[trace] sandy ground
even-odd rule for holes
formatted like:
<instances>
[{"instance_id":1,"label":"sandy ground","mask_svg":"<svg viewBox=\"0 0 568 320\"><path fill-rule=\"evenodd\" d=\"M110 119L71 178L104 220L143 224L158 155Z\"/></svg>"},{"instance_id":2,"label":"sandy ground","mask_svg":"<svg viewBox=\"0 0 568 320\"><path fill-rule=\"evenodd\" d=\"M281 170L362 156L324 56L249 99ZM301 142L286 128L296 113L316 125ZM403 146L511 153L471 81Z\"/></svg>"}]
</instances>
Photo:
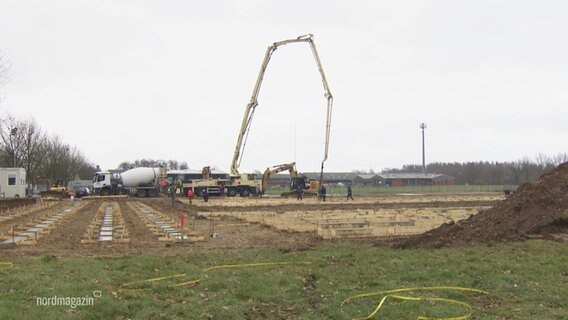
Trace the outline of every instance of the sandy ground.
<instances>
[{"instance_id":1,"label":"sandy ground","mask_svg":"<svg viewBox=\"0 0 568 320\"><path fill-rule=\"evenodd\" d=\"M347 201L342 197L329 197L325 203L312 198L303 200L275 198L213 198L207 203L195 198L190 206L187 198L179 199L172 205L171 200L165 197L150 199L125 199L58 201L6 210L0 213L0 233L5 241L10 239L12 228L16 234L59 212L68 212L64 219L57 222L48 234L41 236L35 244L23 245L3 245L0 249L0 254L7 258L50 255L61 256L117 256L127 254L151 253L172 254L190 251L221 250L232 250L252 248L273 247L283 251L306 250L324 241L316 232L320 219L368 219L382 219L390 214L397 214L395 220L404 219L405 215L426 216L430 214L446 216L458 210L462 216L475 213L481 208L489 208L503 199L500 193L484 194L384 195L368 197L356 197L354 201ZM129 243L100 242L88 244L81 243L89 226L104 211L100 208L111 202L117 202L123 222L129 236ZM160 235L150 231L154 226L144 221L134 208L141 205L148 207L155 213L172 222L172 227L179 229L180 214L185 216L183 233L201 237L201 241L183 241L179 242L159 241ZM281 227L258 220L249 220L247 216L275 217L286 217L283 221L288 223L296 217L302 217L300 222L313 221L312 227L301 229ZM359 241L377 241L376 237L369 237Z\"/></svg>"}]
</instances>

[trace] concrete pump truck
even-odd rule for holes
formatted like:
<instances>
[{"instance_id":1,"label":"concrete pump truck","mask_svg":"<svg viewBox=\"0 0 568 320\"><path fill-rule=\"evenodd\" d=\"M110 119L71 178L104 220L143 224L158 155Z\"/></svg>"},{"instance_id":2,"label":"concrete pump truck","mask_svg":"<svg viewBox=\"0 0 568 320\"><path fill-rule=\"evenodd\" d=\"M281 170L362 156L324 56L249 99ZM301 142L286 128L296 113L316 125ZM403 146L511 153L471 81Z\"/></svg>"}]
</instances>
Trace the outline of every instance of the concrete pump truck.
<instances>
[{"instance_id":1,"label":"concrete pump truck","mask_svg":"<svg viewBox=\"0 0 568 320\"><path fill-rule=\"evenodd\" d=\"M313 189L316 185L319 186L323 177L323 172L324 164L327 159L328 155L331 116L332 112L333 97L329 89L328 83L314 42L312 33L291 39L275 42L267 48L249 103L246 105L245 112L237 138L236 145L231 163L229 179L206 179L196 180L184 187L190 187L199 195L200 191L207 188L209 191L225 193L229 196L234 196L238 194L245 197L251 194L263 194L266 190L267 186L266 179L268 178L265 173L263 184L263 179L255 174L239 172L239 168L242 158L255 110L258 105L258 97L265 73L273 53L280 47L288 44L297 43L305 43L309 44L319 72L321 76L324 89L324 95L327 101L327 106L325 132L324 156L321 165L321 169L319 182L310 183L305 176L297 175L291 175L291 185L295 186L300 185L304 186L304 189Z\"/></svg>"}]
</instances>

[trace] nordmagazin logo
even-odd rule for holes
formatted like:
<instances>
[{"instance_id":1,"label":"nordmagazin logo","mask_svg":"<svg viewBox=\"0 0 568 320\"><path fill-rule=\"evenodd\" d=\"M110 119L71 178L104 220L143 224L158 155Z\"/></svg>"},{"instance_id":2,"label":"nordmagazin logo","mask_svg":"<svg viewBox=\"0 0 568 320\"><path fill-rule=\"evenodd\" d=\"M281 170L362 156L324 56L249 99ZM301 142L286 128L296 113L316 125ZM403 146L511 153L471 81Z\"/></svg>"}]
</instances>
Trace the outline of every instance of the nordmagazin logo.
<instances>
[{"instance_id":1,"label":"nordmagazin logo","mask_svg":"<svg viewBox=\"0 0 568 320\"><path fill-rule=\"evenodd\" d=\"M69 307L73 309L77 307L88 306L93 306L95 298L99 298L101 295L101 291L94 291L92 296L74 297L67 296L37 297L36 300L36 306L62 306Z\"/></svg>"}]
</instances>

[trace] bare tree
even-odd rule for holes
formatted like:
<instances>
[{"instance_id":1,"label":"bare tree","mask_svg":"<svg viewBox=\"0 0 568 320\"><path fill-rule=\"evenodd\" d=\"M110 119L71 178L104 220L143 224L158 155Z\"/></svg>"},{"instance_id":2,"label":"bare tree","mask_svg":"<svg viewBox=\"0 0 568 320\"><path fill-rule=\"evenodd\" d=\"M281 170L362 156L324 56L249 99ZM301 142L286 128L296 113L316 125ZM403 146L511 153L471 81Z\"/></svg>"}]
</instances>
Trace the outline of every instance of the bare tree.
<instances>
[{"instance_id":1,"label":"bare tree","mask_svg":"<svg viewBox=\"0 0 568 320\"><path fill-rule=\"evenodd\" d=\"M124 170L128 170L133 168L135 167L133 163L125 161L119 164L118 169Z\"/></svg>"},{"instance_id":2,"label":"bare tree","mask_svg":"<svg viewBox=\"0 0 568 320\"><path fill-rule=\"evenodd\" d=\"M552 160L555 165L560 165L560 164L568 162L568 153L560 153L552 158L554 159Z\"/></svg>"},{"instance_id":3,"label":"bare tree","mask_svg":"<svg viewBox=\"0 0 568 320\"><path fill-rule=\"evenodd\" d=\"M64 173L65 169L64 158L64 153L68 146L63 143L58 136L52 136L54 137L45 140L41 147L42 157L39 164L42 177L46 177L53 181L65 179Z\"/></svg>"},{"instance_id":4,"label":"bare tree","mask_svg":"<svg viewBox=\"0 0 568 320\"><path fill-rule=\"evenodd\" d=\"M14 117L8 114L5 120L0 121L0 143L2 147L1 165L5 167L17 167L21 163L19 157L21 154L23 142L23 136L22 132L23 124Z\"/></svg>"},{"instance_id":5,"label":"bare tree","mask_svg":"<svg viewBox=\"0 0 568 320\"><path fill-rule=\"evenodd\" d=\"M553 168L554 166L554 162L552 158L546 155L541 153L535 158L536 164L544 170L548 170Z\"/></svg>"},{"instance_id":6,"label":"bare tree","mask_svg":"<svg viewBox=\"0 0 568 320\"><path fill-rule=\"evenodd\" d=\"M8 65L6 60L3 55L1 51L0 52L0 78L1 78L5 77L8 69Z\"/></svg>"},{"instance_id":7,"label":"bare tree","mask_svg":"<svg viewBox=\"0 0 568 320\"><path fill-rule=\"evenodd\" d=\"M168 160L166 163L168 169L173 170L177 170L179 169L179 165L178 161L174 160Z\"/></svg>"},{"instance_id":8,"label":"bare tree","mask_svg":"<svg viewBox=\"0 0 568 320\"><path fill-rule=\"evenodd\" d=\"M32 117L28 119L20 122L20 131L22 142L20 150L21 158L21 166L26 168L26 170L31 177L34 177L37 173L40 158L41 158L40 148L41 144L45 137L41 129L37 123Z\"/></svg>"},{"instance_id":9,"label":"bare tree","mask_svg":"<svg viewBox=\"0 0 568 320\"><path fill-rule=\"evenodd\" d=\"M1 50L0 53L0 85L1 85L7 82L8 78L8 63L4 57L3 56ZM2 100L2 96L0 91L0 103Z\"/></svg>"}]
</instances>

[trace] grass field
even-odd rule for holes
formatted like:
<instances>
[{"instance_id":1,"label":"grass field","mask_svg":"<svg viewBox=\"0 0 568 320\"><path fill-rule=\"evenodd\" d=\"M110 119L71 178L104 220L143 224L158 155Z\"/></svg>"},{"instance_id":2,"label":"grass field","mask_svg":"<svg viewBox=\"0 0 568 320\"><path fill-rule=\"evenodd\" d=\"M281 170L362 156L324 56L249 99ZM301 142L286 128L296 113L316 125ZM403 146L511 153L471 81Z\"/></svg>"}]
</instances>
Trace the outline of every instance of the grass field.
<instances>
[{"instance_id":1,"label":"grass field","mask_svg":"<svg viewBox=\"0 0 568 320\"><path fill-rule=\"evenodd\" d=\"M47 254L40 258L21 258L14 261L0 261L0 319L352 319L369 315L382 296L353 300L340 308L342 301L350 296L392 289L438 286L466 287L486 290L489 294L448 291L409 292L403 295L450 298L466 303L472 307L472 319L566 319L568 315L568 248L565 243L533 240L527 242L429 250L402 250L356 242L328 242L309 250L283 252L275 249L216 251L193 253L189 246L186 254L168 255L129 255L111 258L97 257L58 258ZM415 319L419 316L446 318L468 314L467 306L440 301L402 301L389 298L374 319ZM174 286L198 279L199 283ZM176 276L177 277L150 281L142 280ZM249 265L268 262L285 264ZM57 302L53 297L65 298Z\"/></svg>"},{"instance_id":2,"label":"grass field","mask_svg":"<svg viewBox=\"0 0 568 320\"><path fill-rule=\"evenodd\" d=\"M414 186L396 186L392 187L380 186L354 186L352 187L354 195L369 195L380 194L403 193L464 193L487 192L502 192L505 190L515 190L518 186L508 185L428 185L426 186L416 185ZM326 187L328 195L342 195L346 194L346 186L336 186L328 185ZM271 186L266 194L279 195L284 192L288 192L290 189L278 186Z\"/></svg>"}]
</instances>

